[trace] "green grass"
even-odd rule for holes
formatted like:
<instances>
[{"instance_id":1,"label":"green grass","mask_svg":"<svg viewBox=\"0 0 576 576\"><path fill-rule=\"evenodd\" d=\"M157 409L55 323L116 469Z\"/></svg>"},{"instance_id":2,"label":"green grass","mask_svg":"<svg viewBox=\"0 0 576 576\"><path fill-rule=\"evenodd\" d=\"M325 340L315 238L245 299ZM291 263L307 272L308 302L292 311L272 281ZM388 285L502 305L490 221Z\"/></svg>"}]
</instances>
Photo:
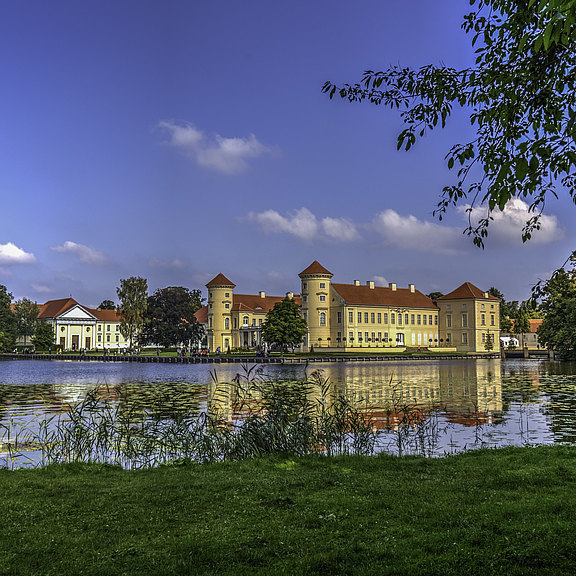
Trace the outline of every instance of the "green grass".
<instances>
[{"instance_id":1,"label":"green grass","mask_svg":"<svg viewBox=\"0 0 576 576\"><path fill-rule=\"evenodd\" d=\"M135 472L97 465L62 465L33 470L0 471L0 574L108 575L217 574L411 574L465 575L492 574L520 575L573 574L576 570L576 449L567 447L539 447L472 452L440 459L380 457L345 457L269 458L203 465L169 466Z\"/></svg>"}]
</instances>

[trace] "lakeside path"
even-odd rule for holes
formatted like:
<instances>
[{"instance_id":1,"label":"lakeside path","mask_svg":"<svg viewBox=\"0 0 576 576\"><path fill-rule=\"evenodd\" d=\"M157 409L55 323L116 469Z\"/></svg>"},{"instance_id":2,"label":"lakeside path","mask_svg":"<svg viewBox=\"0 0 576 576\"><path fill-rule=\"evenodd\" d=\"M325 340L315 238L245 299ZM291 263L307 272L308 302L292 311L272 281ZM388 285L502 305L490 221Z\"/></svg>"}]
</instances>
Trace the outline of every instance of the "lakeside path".
<instances>
[{"instance_id":1,"label":"lakeside path","mask_svg":"<svg viewBox=\"0 0 576 576\"><path fill-rule=\"evenodd\" d=\"M300 364L315 363L362 362L411 361L445 360L466 359L497 359L501 357L499 353L481 354L451 354L432 353L416 355L393 354L379 355L362 355L338 356L340 355L283 357L277 356L264 357L250 356L169 356L128 355L88 355L84 356L76 354L0 354L0 360L56 360L114 362L161 363L202 364Z\"/></svg>"}]
</instances>

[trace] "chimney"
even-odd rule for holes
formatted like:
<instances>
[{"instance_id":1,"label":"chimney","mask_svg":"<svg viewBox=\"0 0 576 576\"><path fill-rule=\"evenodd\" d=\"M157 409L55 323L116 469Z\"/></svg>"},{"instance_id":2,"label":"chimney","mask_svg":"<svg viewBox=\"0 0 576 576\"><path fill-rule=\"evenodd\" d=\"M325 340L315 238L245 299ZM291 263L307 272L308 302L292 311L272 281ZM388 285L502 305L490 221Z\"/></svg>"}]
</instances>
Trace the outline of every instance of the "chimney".
<instances>
[{"instance_id":1,"label":"chimney","mask_svg":"<svg viewBox=\"0 0 576 576\"><path fill-rule=\"evenodd\" d=\"M354 286L360 286L360 281L358 280L354 280Z\"/></svg>"},{"instance_id":2,"label":"chimney","mask_svg":"<svg viewBox=\"0 0 576 576\"><path fill-rule=\"evenodd\" d=\"M414 293L415 291L415 285L413 284L409 284L409 289L411 293Z\"/></svg>"},{"instance_id":3,"label":"chimney","mask_svg":"<svg viewBox=\"0 0 576 576\"><path fill-rule=\"evenodd\" d=\"M396 283L389 283L389 287L392 291L396 291L397 290L397 286Z\"/></svg>"},{"instance_id":4,"label":"chimney","mask_svg":"<svg viewBox=\"0 0 576 576\"><path fill-rule=\"evenodd\" d=\"M488 292L484 292L484 298L489 298L489 296Z\"/></svg>"},{"instance_id":5,"label":"chimney","mask_svg":"<svg viewBox=\"0 0 576 576\"><path fill-rule=\"evenodd\" d=\"M290 299L291 300L292 300L294 295L293 292L287 292L286 294L286 298Z\"/></svg>"},{"instance_id":6,"label":"chimney","mask_svg":"<svg viewBox=\"0 0 576 576\"><path fill-rule=\"evenodd\" d=\"M374 289L374 281L367 281L367 285L370 289Z\"/></svg>"},{"instance_id":7,"label":"chimney","mask_svg":"<svg viewBox=\"0 0 576 576\"><path fill-rule=\"evenodd\" d=\"M265 298L265 293L264 291L260 291L259 294L260 298Z\"/></svg>"}]
</instances>

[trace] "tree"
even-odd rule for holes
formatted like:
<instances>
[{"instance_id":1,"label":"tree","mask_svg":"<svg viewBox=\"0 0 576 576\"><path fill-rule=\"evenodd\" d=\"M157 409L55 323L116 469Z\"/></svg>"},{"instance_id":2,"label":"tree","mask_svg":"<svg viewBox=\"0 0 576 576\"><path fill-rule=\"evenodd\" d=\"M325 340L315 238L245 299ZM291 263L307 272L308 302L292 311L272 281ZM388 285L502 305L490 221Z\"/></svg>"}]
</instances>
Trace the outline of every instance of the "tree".
<instances>
[{"instance_id":1,"label":"tree","mask_svg":"<svg viewBox=\"0 0 576 576\"><path fill-rule=\"evenodd\" d=\"M521 308L514 322L514 334L523 335L530 332L530 326L529 317L525 309L526 308ZM524 345L524 339L526 338L522 336L522 348Z\"/></svg>"},{"instance_id":2,"label":"tree","mask_svg":"<svg viewBox=\"0 0 576 576\"><path fill-rule=\"evenodd\" d=\"M549 348L558 351L567 358L576 359L576 253L574 251L567 262L572 266L569 270L563 267L555 271L549 280L536 286L534 290L534 298L538 300L544 315L542 324L538 331L538 337L540 342Z\"/></svg>"},{"instance_id":3,"label":"tree","mask_svg":"<svg viewBox=\"0 0 576 576\"><path fill-rule=\"evenodd\" d=\"M202 305L202 299L200 290L192 290L182 287L167 287L156 291L152 296L148 297L146 319L142 337L142 343L157 344L168 347L190 342L199 342L203 335L203 328L197 321L194 314Z\"/></svg>"},{"instance_id":4,"label":"tree","mask_svg":"<svg viewBox=\"0 0 576 576\"><path fill-rule=\"evenodd\" d=\"M289 346L300 346L306 333L307 327L305 320L301 317L299 306L293 299L287 297L274 305L273 309L268 312L262 326L262 337L266 343L279 345L284 351Z\"/></svg>"},{"instance_id":5,"label":"tree","mask_svg":"<svg viewBox=\"0 0 576 576\"><path fill-rule=\"evenodd\" d=\"M116 306L114 302L111 300L103 300L99 306L98 307L99 310L116 310Z\"/></svg>"},{"instance_id":6,"label":"tree","mask_svg":"<svg viewBox=\"0 0 576 576\"><path fill-rule=\"evenodd\" d=\"M444 127L455 105L467 109L477 137L467 143L454 145L446 156L448 169L457 168L456 183L444 187L435 214L441 219L449 207L468 201L469 224L466 231L478 246L483 246L494 209L502 210L513 197L525 197L529 202L531 214L522 231L522 238L525 242L540 225L540 217L547 198L562 187L576 200L576 0L469 0L474 11L465 16L462 28L472 35L472 45L477 46L475 66L461 70L430 65L419 69L392 67L380 72L366 71L360 83L337 86L328 80L322 90L332 98L337 95L352 102L366 101L400 110L406 127L398 136L397 147L409 150L416 140L439 125ZM483 216L476 220L471 216L478 205L484 209Z\"/></svg>"},{"instance_id":7,"label":"tree","mask_svg":"<svg viewBox=\"0 0 576 576\"><path fill-rule=\"evenodd\" d=\"M120 287L116 289L120 304L117 309L120 314L120 331L124 338L129 338L130 348L137 339L143 327L145 314L147 309L147 280L140 277L130 277L129 279L120 279Z\"/></svg>"},{"instance_id":8,"label":"tree","mask_svg":"<svg viewBox=\"0 0 576 576\"><path fill-rule=\"evenodd\" d=\"M13 350L16 339L16 320L11 305L13 296L4 285L0 285L0 352L8 352Z\"/></svg>"},{"instance_id":9,"label":"tree","mask_svg":"<svg viewBox=\"0 0 576 576\"><path fill-rule=\"evenodd\" d=\"M55 346L55 336L54 329L52 325L46 322L39 322L34 336L32 340L34 347L38 350L45 351Z\"/></svg>"},{"instance_id":10,"label":"tree","mask_svg":"<svg viewBox=\"0 0 576 576\"><path fill-rule=\"evenodd\" d=\"M15 302L14 307L14 313L16 320L16 335L24 339L24 344L26 347L28 337L33 336L36 330L39 308L37 304L26 298L23 298Z\"/></svg>"},{"instance_id":11,"label":"tree","mask_svg":"<svg viewBox=\"0 0 576 576\"><path fill-rule=\"evenodd\" d=\"M434 300L440 299L439 298L445 295L441 292L435 291L437 292L432 292L426 296L431 299Z\"/></svg>"}]
</instances>

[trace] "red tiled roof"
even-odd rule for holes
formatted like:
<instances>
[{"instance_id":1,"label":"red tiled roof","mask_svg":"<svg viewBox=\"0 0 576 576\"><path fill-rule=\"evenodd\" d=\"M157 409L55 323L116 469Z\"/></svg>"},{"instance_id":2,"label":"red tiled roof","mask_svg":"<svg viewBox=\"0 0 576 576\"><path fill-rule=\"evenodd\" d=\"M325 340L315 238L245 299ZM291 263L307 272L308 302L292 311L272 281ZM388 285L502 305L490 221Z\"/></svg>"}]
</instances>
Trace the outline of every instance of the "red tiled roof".
<instances>
[{"instance_id":1,"label":"red tiled roof","mask_svg":"<svg viewBox=\"0 0 576 576\"><path fill-rule=\"evenodd\" d=\"M333 276L333 274L325 268L316 260L298 275L301 277L307 275L313 275L320 274Z\"/></svg>"},{"instance_id":2,"label":"red tiled roof","mask_svg":"<svg viewBox=\"0 0 576 576\"><path fill-rule=\"evenodd\" d=\"M221 273L218 274L218 275L205 285L208 287L214 286L218 286L235 287L235 284L229 280Z\"/></svg>"},{"instance_id":3,"label":"red tiled roof","mask_svg":"<svg viewBox=\"0 0 576 576\"><path fill-rule=\"evenodd\" d=\"M74 299L70 298L63 298L65 299L51 300L39 306L40 312L38 316L39 319L55 318L59 316L65 312L78 304Z\"/></svg>"},{"instance_id":4,"label":"red tiled roof","mask_svg":"<svg viewBox=\"0 0 576 576\"><path fill-rule=\"evenodd\" d=\"M197 321L198 322L202 324L207 324L208 320L208 306L204 306L197 311L196 311L194 315Z\"/></svg>"},{"instance_id":5,"label":"red tiled roof","mask_svg":"<svg viewBox=\"0 0 576 576\"><path fill-rule=\"evenodd\" d=\"M120 322L121 314L115 310L106 310L94 309L84 308L89 312L95 316L99 320L103 321L107 321Z\"/></svg>"},{"instance_id":6,"label":"red tiled roof","mask_svg":"<svg viewBox=\"0 0 576 576\"><path fill-rule=\"evenodd\" d=\"M488 299L498 300L499 299L489 294L486 296L484 292L472 284L468 282L466 282L459 287L453 291L439 298L439 300L467 299L475 298Z\"/></svg>"},{"instance_id":7,"label":"red tiled roof","mask_svg":"<svg viewBox=\"0 0 576 576\"><path fill-rule=\"evenodd\" d=\"M540 327L542 323L542 319L529 319L530 329L529 333L537 333L539 328ZM515 319L511 319L511 326L512 330L514 329Z\"/></svg>"},{"instance_id":8,"label":"red tiled roof","mask_svg":"<svg viewBox=\"0 0 576 576\"><path fill-rule=\"evenodd\" d=\"M249 295L233 294L233 301L232 310L235 311L243 311L242 310L260 313L266 313L272 309L276 303L282 301L286 297L278 296L271 296ZM301 307L301 297L295 295L293 299Z\"/></svg>"},{"instance_id":9,"label":"red tiled roof","mask_svg":"<svg viewBox=\"0 0 576 576\"><path fill-rule=\"evenodd\" d=\"M409 289L401 289L393 290L388 287L377 287L371 288L366 285L356 285L332 283L332 287L344 300L348 304L372 306L397 306L419 308L427 308L436 309L437 307L433 301L418 290L413 292Z\"/></svg>"}]
</instances>

